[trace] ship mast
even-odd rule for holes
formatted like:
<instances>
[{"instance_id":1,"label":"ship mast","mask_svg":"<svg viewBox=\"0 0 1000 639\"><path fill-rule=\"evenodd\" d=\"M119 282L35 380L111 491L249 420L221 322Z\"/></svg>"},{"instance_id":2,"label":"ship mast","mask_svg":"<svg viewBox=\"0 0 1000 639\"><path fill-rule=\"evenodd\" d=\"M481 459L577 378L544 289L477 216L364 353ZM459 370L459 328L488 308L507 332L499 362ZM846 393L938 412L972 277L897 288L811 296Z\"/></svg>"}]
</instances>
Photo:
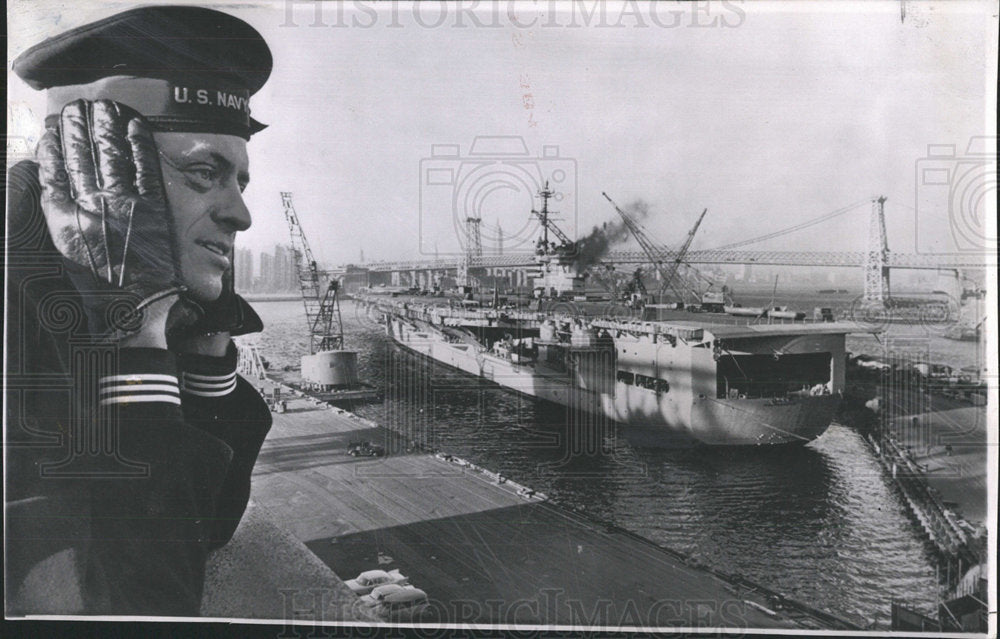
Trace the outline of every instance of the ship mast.
<instances>
[{"instance_id":1,"label":"ship mast","mask_svg":"<svg viewBox=\"0 0 1000 639\"><path fill-rule=\"evenodd\" d=\"M555 194L549 187L547 180L538 194L542 201L542 206L541 211L532 209L531 213L539 219L543 230L543 246L548 247L549 243L549 229L565 246L572 246L573 242L550 218L551 213L548 209L548 200Z\"/></svg>"},{"instance_id":2,"label":"ship mast","mask_svg":"<svg viewBox=\"0 0 1000 639\"><path fill-rule=\"evenodd\" d=\"M548 217L548 199L552 196L552 192L548 186L547 180L544 186L538 194L542 201L542 209L540 213L534 212L539 216L543 229L543 237L544 245L548 246L548 226L549 222Z\"/></svg>"}]
</instances>

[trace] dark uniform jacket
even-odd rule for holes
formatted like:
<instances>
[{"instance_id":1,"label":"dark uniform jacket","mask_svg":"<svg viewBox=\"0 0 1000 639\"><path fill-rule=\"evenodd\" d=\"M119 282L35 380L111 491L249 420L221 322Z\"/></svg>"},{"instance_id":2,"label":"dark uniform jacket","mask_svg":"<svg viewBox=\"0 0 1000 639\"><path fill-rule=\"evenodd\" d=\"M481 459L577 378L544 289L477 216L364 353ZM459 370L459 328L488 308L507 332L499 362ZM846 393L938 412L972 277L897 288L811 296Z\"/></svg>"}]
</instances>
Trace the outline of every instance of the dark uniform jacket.
<instances>
[{"instance_id":1,"label":"dark uniform jacket","mask_svg":"<svg viewBox=\"0 0 1000 639\"><path fill-rule=\"evenodd\" d=\"M36 164L24 162L13 167L8 175L6 433L6 582L8 614L54 613L193 616L199 613L207 554L232 538L249 498L251 471L271 423L270 411L256 390L235 373L237 353L232 344L225 358L189 355L148 348L119 349L90 339L79 296L63 274L62 259L50 241L40 206Z\"/></svg>"}]
</instances>

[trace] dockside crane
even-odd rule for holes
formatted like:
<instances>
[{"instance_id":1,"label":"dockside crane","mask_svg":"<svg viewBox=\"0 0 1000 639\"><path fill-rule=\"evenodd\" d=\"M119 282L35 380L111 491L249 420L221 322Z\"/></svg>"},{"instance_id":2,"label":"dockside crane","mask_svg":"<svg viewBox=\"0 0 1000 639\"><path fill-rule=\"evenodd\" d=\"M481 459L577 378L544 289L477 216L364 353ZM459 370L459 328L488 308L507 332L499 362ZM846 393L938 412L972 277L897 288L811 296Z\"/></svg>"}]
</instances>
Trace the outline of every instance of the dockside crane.
<instances>
[{"instance_id":1,"label":"dockside crane","mask_svg":"<svg viewBox=\"0 0 1000 639\"><path fill-rule=\"evenodd\" d=\"M310 354L325 351L339 350L343 348L343 327L338 298L339 282L331 277L324 286L325 273L319 270L292 203L292 192L281 192L285 218L289 227L293 251L296 256L297 275L303 300L307 323L310 335Z\"/></svg>"},{"instance_id":2,"label":"dockside crane","mask_svg":"<svg viewBox=\"0 0 1000 639\"><path fill-rule=\"evenodd\" d=\"M689 232L682 247L679 249L670 265L667 275L670 279L668 281L672 282L676 276L679 268L691 245L695 235L701 223L707 212L707 207L701 214Z\"/></svg>"},{"instance_id":3,"label":"dockside crane","mask_svg":"<svg viewBox=\"0 0 1000 639\"><path fill-rule=\"evenodd\" d=\"M680 301L683 297L674 282L679 268L707 211L703 210L697 221L689 232L682 247L674 254L653 241L648 232L639 222L620 208L605 192L601 193L613 206L659 274L662 282L657 296L661 299L669 286Z\"/></svg>"}]
</instances>

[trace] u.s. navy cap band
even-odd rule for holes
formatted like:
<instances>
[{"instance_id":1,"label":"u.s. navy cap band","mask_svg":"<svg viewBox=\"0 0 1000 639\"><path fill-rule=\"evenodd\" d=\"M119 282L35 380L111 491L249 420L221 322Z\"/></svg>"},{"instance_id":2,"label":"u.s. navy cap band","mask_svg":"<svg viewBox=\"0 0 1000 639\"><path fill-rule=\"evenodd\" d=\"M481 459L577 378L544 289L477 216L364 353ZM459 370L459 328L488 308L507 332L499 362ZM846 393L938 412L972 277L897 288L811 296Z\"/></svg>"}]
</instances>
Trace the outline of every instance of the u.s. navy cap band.
<instances>
[{"instance_id":1,"label":"u.s. navy cap band","mask_svg":"<svg viewBox=\"0 0 1000 639\"><path fill-rule=\"evenodd\" d=\"M214 132L248 137L264 127L250 117L249 101L250 95L248 90L231 85L221 80L201 82L129 76L112 76L86 84L51 87L47 93L47 111L49 115L59 114L65 104L80 98L88 100L109 99L129 106L145 116L157 129L169 131L187 131Z\"/></svg>"},{"instance_id":2,"label":"u.s. navy cap band","mask_svg":"<svg viewBox=\"0 0 1000 639\"><path fill-rule=\"evenodd\" d=\"M232 15L206 8L186 6L160 6L133 9L66 32L30 48L14 61L13 70L34 89L48 89L48 113L57 115L64 104L76 99L109 99L126 104L145 116L160 130L215 132L247 137L265 127L250 116L249 98L261 88L270 74L273 62L270 51L261 34L248 24Z\"/></svg>"}]
</instances>

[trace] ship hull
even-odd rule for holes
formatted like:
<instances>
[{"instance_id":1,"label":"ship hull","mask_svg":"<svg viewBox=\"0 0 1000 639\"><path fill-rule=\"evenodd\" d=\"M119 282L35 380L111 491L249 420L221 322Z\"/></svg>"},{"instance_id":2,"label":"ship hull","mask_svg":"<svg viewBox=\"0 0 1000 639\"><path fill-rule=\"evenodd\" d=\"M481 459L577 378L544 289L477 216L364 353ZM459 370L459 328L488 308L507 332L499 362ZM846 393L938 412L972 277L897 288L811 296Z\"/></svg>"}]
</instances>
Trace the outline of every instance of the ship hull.
<instances>
[{"instance_id":1,"label":"ship hull","mask_svg":"<svg viewBox=\"0 0 1000 639\"><path fill-rule=\"evenodd\" d=\"M574 352L575 365L562 370L544 363L518 364L490 353L474 344L450 342L432 327L389 314L387 318L387 333L399 345L442 364L530 397L566 406L578 416L620 423L629 440L642 445L676 446L695 442L716 446L755 446L806 443L821 435L828 427L839 403L839 395L806 396L782 401L763 399L721 399L709 395L703 362L694 362L702 353L686 356L687 376L676 375L670 390L640 388L614 380L616 362L627 349L646 355L645 350L631 343L618 349L580 349ZM652 348L653 357L658 357L657 348Z\"/></svg>"},{"instance_id":2,"label":"ship hull","mask_svg":"<svg viewBox=\"0 0 1000 639\"><path fill-rule=\"evenodd\" d=\"M716 445L764 445L806 443L820 436L826 431L836 412L840 400L838 396L826 395L815 397L804 397L790 404L778 405L768 405L765 400L739 400L738 402L723 400L697 405L693 409L692 421L697 424L697 438L705 443Z\"/></svg>"}]
</instances>

